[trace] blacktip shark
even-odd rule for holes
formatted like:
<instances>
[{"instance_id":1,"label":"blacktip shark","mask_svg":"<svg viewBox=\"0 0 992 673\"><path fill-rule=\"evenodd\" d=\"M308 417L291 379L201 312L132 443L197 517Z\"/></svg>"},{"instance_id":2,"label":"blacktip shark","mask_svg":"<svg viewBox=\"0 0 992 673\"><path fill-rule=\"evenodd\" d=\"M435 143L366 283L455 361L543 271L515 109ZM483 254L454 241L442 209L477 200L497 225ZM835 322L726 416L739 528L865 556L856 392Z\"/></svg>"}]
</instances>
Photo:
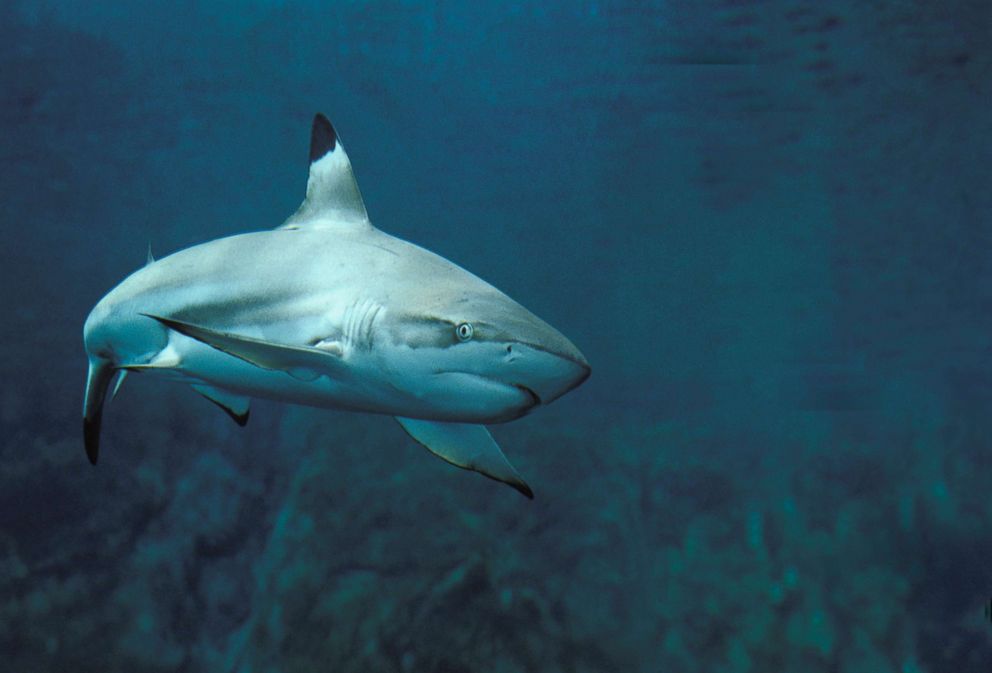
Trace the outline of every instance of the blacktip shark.
<instances>
[{"instance_id":1,"label":"blacktip shark","mask_svg":"<svg viewBox=\"0 0 992 673\"><path fill-rule=\"evenodd\" d=\"M412 438L446 461L506 483L532 499L532 490L510 464L484 425L511 421L557 399L586 380L591 370L584 356L566 337L490 284L436 254L382 232L371 224L348 158L330 121L317 113L311 131L309 175L304 202L285 223L273 230L240 234L200 244L147 263L102 298L87 317L83 335L89 363L84 405L84 443L90 463L97 463L103 403L115 377L112 398L129 372L151 373L188 384L242 425L248 421L250 398L265 398L305 405L393 415Z\"/></svg>"}]
</instances>

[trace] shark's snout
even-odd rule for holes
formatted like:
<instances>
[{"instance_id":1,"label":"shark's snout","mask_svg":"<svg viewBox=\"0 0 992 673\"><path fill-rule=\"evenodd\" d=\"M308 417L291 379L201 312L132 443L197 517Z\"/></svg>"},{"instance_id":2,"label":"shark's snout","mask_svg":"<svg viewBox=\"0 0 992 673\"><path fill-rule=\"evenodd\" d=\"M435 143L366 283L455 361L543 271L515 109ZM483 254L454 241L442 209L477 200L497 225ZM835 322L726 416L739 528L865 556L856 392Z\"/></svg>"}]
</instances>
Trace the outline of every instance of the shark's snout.
<instances>
[{"instance_id":1,"label":"shark's snout","mask_svg":"<svg viewBox=\"0 0 992 673\"><path fill-rule=\"evenodd\" d=\"M555 328L506 297L499 297L503 300L489 312L493 315L498 315L499 319L495 321L500 337L492 340L504 349L499 363L492 363L492 376L528 392L535 400L535 406L549 404L581 384L589 377L591 369L585 356L571 341Z\"/></svg>"},{"instance_id":2,"label":"shark's snout","mask_svg":"<svg viewBox=\"0 0 992 673\"><path fill-rule=\"evenodd\" d=\"M550 403L582 384L590 375L591 369L587 361L580 351L568 342L569 348L557 353L532 344L518 344L512 349L516 355L510 365L514 369L515 385L535 397L535 405Z\"/></svg>"}]
</instances>

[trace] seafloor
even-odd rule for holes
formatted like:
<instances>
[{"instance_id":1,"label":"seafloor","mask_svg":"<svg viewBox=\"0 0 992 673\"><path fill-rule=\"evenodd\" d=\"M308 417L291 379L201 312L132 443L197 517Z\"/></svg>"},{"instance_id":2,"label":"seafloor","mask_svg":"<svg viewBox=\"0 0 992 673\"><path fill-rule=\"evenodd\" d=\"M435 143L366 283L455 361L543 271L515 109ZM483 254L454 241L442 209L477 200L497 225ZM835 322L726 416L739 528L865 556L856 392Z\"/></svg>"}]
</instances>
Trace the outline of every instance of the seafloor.
<instances>
[{"instance_id":1,"label":"seafloor","mask_svg":"<svg viewBox=\"0 0 992 673\"><path fill-rule=\"evenodd\" d=\"M992 8L986 0L834 2L763 1L511 3L480 7L451 2L86 2L0 2L0 338L0 671L33 672L605 672L986 673L992 669L992 627L984 612L992 594L992 318ZM496 284L566 333L594 365L591 381L545 410L492 431L538 495L531 503L504 486L445 465L418 447L388 418L257 403L244 431L186 389L133 375L106 413L102 463L88 466L80 437L83 320L99 296L143 263L148 242L158 255L222 235L276 226L303 198L308 121L318 108L332 117L351 155L372 219L380 228L439 252Z\"/></svg>"}]
</instances>

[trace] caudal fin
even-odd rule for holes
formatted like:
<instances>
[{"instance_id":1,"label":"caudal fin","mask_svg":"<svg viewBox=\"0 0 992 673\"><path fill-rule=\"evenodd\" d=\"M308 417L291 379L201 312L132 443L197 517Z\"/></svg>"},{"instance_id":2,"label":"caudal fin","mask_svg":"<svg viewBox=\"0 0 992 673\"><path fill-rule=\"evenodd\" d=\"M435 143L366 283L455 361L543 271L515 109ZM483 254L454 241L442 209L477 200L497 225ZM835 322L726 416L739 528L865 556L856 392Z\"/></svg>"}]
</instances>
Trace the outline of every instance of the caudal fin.
<instances>
[{"instance_id":1,"label":"caudal fin","mask_svg":"<svg viewBox=\"0 0 992 673\"><path fill-rule=\"evenodd\" d=\"M115 373L115 368L109 360L90 358L83 410L83 431L86 453L91 464L96 465L99 453L99 442L103 407L109 386Z\"/></svg>"}]
</instances>

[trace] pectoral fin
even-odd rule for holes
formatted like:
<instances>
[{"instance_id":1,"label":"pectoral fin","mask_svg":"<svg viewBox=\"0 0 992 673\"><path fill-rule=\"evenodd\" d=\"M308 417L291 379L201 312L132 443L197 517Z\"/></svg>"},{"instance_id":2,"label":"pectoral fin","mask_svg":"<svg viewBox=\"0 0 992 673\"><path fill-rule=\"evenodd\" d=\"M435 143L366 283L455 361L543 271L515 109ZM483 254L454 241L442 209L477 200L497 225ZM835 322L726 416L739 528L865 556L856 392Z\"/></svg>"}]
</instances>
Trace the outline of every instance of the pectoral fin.
<instances>
[{"instance_id":1,"label":"pectoral fin","mask_svg":"<svg viewBox=\"0 0 992 673\"><path fill-rule=\"evenodd\" d=\"M244 427L248 422L250 410L250 401L248 397L241 396L209 386L200 384L195 384L191 387L197 392L223 410L240 426Z\"/></svg>"},{"instance_id":2,"label":"pectoral fin","mask_svg":"<svg viewBox=\"0 0 992 673\"><path fill-rule=\"evenodd\" d=\"M484 426L470 424L437 422L397 417L396 419L410 436L440 458L458 467L475 471L495 480L508 484L530 499L534 497L531 489L509 462Z\"/></svg>"},{"instance_id":3,"label":"pectoral fin","mask_svg":"<svg viewBox=\"0 0 992 673\"><path fill-rule=\"evenodd\" d=\"M263 340L217 331L182 321L148 314L144 314L173 330L263 369L285 372L295 378L306 381L311 381L322 375L333 376L340 371L340 348L336 353L330 349L288 345L269 342Z\"/></svg>"}]
</instances>

